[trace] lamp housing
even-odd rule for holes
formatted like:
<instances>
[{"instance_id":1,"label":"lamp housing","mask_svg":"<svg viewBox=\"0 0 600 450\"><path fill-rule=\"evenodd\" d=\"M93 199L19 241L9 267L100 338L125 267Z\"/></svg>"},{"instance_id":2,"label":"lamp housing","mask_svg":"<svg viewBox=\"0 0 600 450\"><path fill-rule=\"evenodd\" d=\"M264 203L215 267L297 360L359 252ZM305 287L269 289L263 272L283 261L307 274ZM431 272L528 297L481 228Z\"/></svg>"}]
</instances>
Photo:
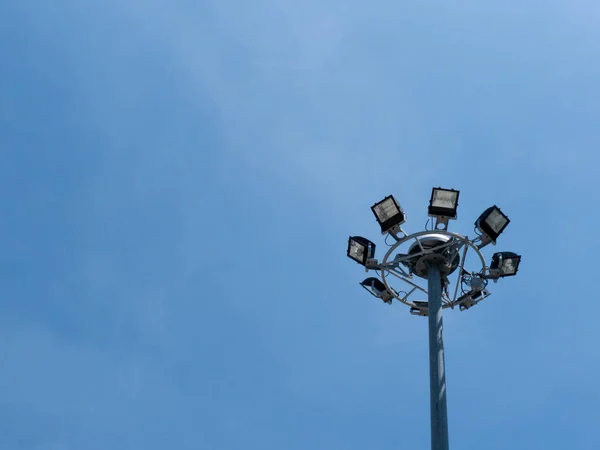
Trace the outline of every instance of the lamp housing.
<instances>
[{"instance_id":1,"label":"lamp housing","mask_svg":"<svg viewBox=\"0 0 600 450\"><path fill-rule=\"evenodd\" d=\"M428 211L430 217L443 217L451 219L457 219L457 211L459 194L459 190L439 188L433 188Z\"/></svg>"},{"instance_id":2,"label":"lamp housing","mask_svg":"<svg viewBox=\"0 0 600 450\"><path fill-rule=\"evenodd\" d=\"M490 270L496 278L501 278L510 276L514 276L517 274L519 266L521 260L521 256L515 253L511 252L497 252L492 257L492 262L490 266Z\"/></svg>"},{"instance_id":3,"label":"lamp housing","mask_svg":"<svg viewBox=\"0 0 600 450\"><path fill-rule=\"evenodd\" d=\"M415 306L410 308L410 314L415 315L424 316L428 316L428 302L420 301L413 301L413 302Z\"/></svg>"},{"instance_id":4,"label":"lamp housing","mask_svg":"<svg viewBox=\"0 0 600 450\"><path fill-rule=\"evenodd\" d=\"M384 283L377 278L373 277L369 277L359 284L364 288L370 293L374 296L380 299L385 303L392 304L394 296L386 287Z\"/></svg>"},{"instance_id":5,"label":"lamp housing","mask_svg":"<svg viewBox=\"0 0 600 450\"><path fill-rule=\"evenodd\" d=\"M406 221L406 216L402 208L392 195L389 195L379 202L373 205L371 208L381 228L382 233L385 233L402 224Z\"/></svg>"},{"instance_id":6,"label":"lamp housing","mask_svg":"<svg viewBox=\"0 0 600 450\"><path fill-rule=\"evenodd\" d=\"M495 205L494 205L483 212L475 223L475 225L479 231L486 235L493 244L496 244L496 240L508 225L510 223L510 219Z\"/></svg>"},{"instance_id":7,"label":"lamp housing","mask_svg":"<svg viewBox=\"0 0 600 450\"><path fill-rule=\"evenodd\" d=\"M470 308L488 296L489 292L485 289L471 289L470 291L464 294L457 299L456 303L459 303L459 307L460 311L463 311Z\"/></svg>"},{"instance_id":8,"label":"lamp housing","mask_svg":"<svg viewBox=\"0 0 600 450\"><path fill-rule=\"evenodd\" d=\"M363 266L366 266L368 261L374 258L375 250L376 246L374 243L363 237L357 236L350 236L348 242L347 256Z\"/></svg>"}]
</instances>

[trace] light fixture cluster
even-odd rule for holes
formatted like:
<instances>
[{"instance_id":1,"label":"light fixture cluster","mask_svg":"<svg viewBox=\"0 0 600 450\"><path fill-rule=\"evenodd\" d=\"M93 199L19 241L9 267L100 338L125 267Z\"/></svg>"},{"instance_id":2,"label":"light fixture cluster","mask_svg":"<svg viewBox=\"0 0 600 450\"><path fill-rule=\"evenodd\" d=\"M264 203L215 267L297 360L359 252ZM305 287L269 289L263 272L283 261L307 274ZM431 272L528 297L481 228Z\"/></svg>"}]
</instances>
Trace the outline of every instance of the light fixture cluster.
<instances>
[{"instance_id":1,"label":"light fixture cluster","mask_svg":"<svg viewBox=\"0 0 600 450\"><path fill-rule=\"evenodd\" d=\"M448 222L456 219L460 192L457 190L438 187L432 189L428 210L428 216L435 218L434 229L429 235L416 238L410 253L415 253L415 259L410 262L411 255L397 255L404 257L402 264L411 269L410 279L417 255L430 251L432 247L427 247L428 239L441 247L446 247L446 255L451 247L453 237L444 240L445 236L457 236L480 249L491 243L495 245L498 238L510 223L510 219L495 205L485 210L475 222L475 227L480 235L472 240L468 238L447 232ZM487 281L516 275L522 257L512 252L499 252L493 254L491 264L479 273L468 276L468 290L463 292L456 301L461 310L467 309L491 294L486 290ZM370 207L381 229L382 234L389 234L399 241L398 234L401 233L409 237L400 227L406 222L406 215L399 203L391 194ZM366 268L366 270L385 270L375 258L376 245L372 241L360 236L350 236L348 242L347 256ZM386 303L391 304L394 297L399 297L397 292L391 292L379 278L369 277L359 284L373 295ZM411 313L418 315L427 315L427 302L412 302ZM455 260L450 262L455 269L458 262L458 252Z\"/></svg>"}]
</instances>

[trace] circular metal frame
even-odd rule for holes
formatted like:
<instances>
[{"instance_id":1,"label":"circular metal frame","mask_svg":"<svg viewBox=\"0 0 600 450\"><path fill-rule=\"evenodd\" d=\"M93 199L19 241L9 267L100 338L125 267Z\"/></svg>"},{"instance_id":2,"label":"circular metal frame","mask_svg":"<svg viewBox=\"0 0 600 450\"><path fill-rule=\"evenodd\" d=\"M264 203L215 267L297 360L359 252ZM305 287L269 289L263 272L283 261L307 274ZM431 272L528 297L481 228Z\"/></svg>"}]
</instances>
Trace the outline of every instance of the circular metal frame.
<instances>
[{"instance_id":1,"label":"circular metal frame","mask_svg":"<svg viewBox=\"0 0 600 450\"><path fill-rule=\"evenodd\" d=\"M456 233L445 230L434 230L430 231L423 231L407 235L401 238L397 238L397 242L388 250L380 266L381 276L383 282L387 290L399 301L413 308L420 308L422 307L407 299L408 295L402 297L388 284L387 275L391 274L408 284L413 286L412 292L417 289L427 294L427 290L406 278L402 277L391 271L390 266L391 263L390 258L395 253L398 248L412 240L416 241L417 245L421 245L419 238L423 236L435 234L447 236L453 238L459 245L458 252L464 247L456 274L452 275L457 277L456 283L457 283L453 298L448 302L443 303L442 308L453 308L462 302L457 302L458 287L461 282L461 277L464 267L466 255L469 249L473 249L481 262L481 269L478 273L485 274L488 269L484 257L476 244L467 237ZM426 249L421 247L421 252L411 256L415 257L420 255L424 256L436 254L436 248ZM443 244L441 248L451 245L452 244Z\"/></svg>"}]
</instances>

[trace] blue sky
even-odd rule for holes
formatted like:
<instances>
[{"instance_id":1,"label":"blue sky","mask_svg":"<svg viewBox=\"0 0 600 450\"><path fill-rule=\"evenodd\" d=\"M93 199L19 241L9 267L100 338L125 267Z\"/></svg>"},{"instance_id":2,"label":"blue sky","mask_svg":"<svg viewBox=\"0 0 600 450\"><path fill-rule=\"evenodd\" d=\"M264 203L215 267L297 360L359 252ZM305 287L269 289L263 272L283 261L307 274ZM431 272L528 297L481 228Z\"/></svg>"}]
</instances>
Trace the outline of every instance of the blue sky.
<instances>
[{"instance_id":1,"label":"blue sky","mask_svg":"<svg viewBox=\"0 0 600 450\"><path fill-rule=\"evenodd\" d=\"M445 319L450 447L465 449L598 449L599 389L595 375L600 369L594 225L600 222L597 207L600 128L600 7L593 1L446 2L238 1L95 0L23 1L0 1L0 321L0 448L4 450L239 449L412 449L429 447L427 324L398 303L390 307L372 298L358 285L365 273L345 255L348 234L360 234L382 243L369 206L392 192L408 213L408 231L423 230L432 185L461 189L459 220L451 224L453 231L472 234L472 223L484 208L496 203L513 219L496 248L524 254L519 276L492 286L493 296L467 312L449 311Z\"/></svg>"}]
</instances>

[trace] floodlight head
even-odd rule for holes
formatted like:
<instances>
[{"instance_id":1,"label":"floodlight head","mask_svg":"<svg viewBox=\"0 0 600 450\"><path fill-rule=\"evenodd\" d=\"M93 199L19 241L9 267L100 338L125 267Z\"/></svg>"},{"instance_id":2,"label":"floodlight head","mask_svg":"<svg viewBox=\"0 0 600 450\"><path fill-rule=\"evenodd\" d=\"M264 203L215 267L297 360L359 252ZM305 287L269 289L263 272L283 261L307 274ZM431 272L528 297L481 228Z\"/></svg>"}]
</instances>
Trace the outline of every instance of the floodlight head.
<instances>
[{"instance_id":1,"label":"floodlight head","mask_svg":"<svg viewBox=\"0 0 600 450\"><path fill-rule=\"evenodd\" d=\"M358 236L350 236L348 243L347 256L363 266L366 266L367 262L374 257L376 245L372 242L365 238Z\"/></svg>"},{"instance_id":2,"label":"floodlight head","mask_svg":"<svg viewBox=\"0 0 600 450\"><path fill-rule=\"evenodd\" d=\"M394 227L400 225L405 222L406 218L405 213L392 195L389 195L379 202L373 205L371 208L378 222L381 227L382 233L385 233Z\"/></svg>"},{"instance_id":3,"label":"floodlight head","mask_svg":"<svg viewBox=\"0 0 600 450\"><path fill-rule=\"evenodd\" d=\"M378 278L372 277L366 279L359 284L374 296L381 299L384 303L392 304L393 296L383 283Z\"/></svg>"},{"instance_id":4,"label":"floodlight head","mask_svg":"<svg viewBox=\"0 0 600 450\"><path fill-rule=\"evenodd\" d=\"M512 252L499 252L494 254L492 258L492 262L490 266L490 270L497 273L497 277L501 278L516 275L517 273L521 258L521 256L516 254Z\"/></svg>"},{"instance_id":5,"label":"floodlight head","mask_svg":"<svg viewBox=\"0 0 600 450\"><path fill-rule=\"evenodd\" d=\"M488 291L486 290L471 289L471 290L463 295L457 299L457 303L459 303L459 307L460 311L463 311L470 308L475 305L489 295Z\"/></svg>"},{"instance_id":6,"label":"floodlight head","mask_svg":"<svg viewBox=\"0 0 600 450\"><path fill-rule=\"evenodd\" d=\"M476 227L489 238L492 243L495 244L498 237L504 230L510 222L510 219L495 205L484 211L475 223Z\"/></svg>"},{"instance_id":7,"label":"floodlight head","mask_svg":"<svg viewBox=\"0 0 600 450\"><path fill-rule=\"evenodd\" d=\"M414 315L423 316L428 316L428 302L418 301L413 301L413 302L415 306L411 307L410 312L410 314Z\"/></svg>"},{"instance_id":8,"label":"floodlight head","mask_svg":"<svg viewBox=\"0 0 600 450\"><path fill-rule=\"evenodd\" d=\"M429 207L429 216L434 217L445 217L451 219L456 219L457 215L457 211L459 194L459 190L439 188L432 188L432 194Z\"/></svg>"}]
</instances>

